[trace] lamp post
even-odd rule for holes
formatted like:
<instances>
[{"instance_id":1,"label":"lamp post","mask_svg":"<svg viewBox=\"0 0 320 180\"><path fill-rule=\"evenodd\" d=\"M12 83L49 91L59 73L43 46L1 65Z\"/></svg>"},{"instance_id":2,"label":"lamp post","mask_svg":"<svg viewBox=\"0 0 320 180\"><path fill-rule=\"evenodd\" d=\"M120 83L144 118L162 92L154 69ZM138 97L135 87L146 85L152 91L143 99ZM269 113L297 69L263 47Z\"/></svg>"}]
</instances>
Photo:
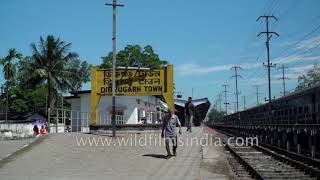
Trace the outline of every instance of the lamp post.
<instances>
[{"instance_id":1,"label":"lamp post","mask_svg":"<svg viewBox=\"0 0 320 180\"><path fill-rule=\"evenodd\" d=\"M112 65L112 136L115 137L116 121L116 114L115 110L116 100L116 72L115 74L116 68L116 8L118 7L122 7L125 5L117 4L117 0L113 0L113 3L107 3L104 5L112 6L113 8L113 23L112 28L113 26L112 35L112 39L113 45L112 52L113 56Z\"/></svg>"}]
</instances>

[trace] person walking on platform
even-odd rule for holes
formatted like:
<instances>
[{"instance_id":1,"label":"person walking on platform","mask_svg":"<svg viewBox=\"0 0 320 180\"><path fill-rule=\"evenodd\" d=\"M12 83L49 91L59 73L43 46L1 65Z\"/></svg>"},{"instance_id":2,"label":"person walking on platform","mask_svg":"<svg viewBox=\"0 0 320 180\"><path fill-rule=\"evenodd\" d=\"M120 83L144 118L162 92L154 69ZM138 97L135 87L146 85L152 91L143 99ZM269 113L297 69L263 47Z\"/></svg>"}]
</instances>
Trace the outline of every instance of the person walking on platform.
<instances>
[{"instance_id":1,"label":"person walking on platform","mask_svg":"<svg viewBox=\"0 0 320 180\"><path fill-rule=\"evenodd\" d=\"M188 101L185 105L185 113L184 111L186 125L187 129L186 131L188 131L192 132L192 126L194 114L194 106L192 102L192 98L190 97L189 96Z\"/></svg>"},{"instance_id":2,"label":"person walking on platform","mask_svg":"<svg viewBox=\"0 0 320 180\"><path fill-rule=\"evenodd\" d=\"M163 126L161 135L163 139L165 136L165 143L167 154L166 158L168 159L169 158L172 156L169 145L170 141L172 141L173 145L173 156L176 156L177 144L177 140L176 127L178 124L179 130L179 134L181 134L181 124L179 120L178 116L175 115L173 110L169 109L168 112L168 114L164 117L163 122Z\"/></svg>"}]
</instances>

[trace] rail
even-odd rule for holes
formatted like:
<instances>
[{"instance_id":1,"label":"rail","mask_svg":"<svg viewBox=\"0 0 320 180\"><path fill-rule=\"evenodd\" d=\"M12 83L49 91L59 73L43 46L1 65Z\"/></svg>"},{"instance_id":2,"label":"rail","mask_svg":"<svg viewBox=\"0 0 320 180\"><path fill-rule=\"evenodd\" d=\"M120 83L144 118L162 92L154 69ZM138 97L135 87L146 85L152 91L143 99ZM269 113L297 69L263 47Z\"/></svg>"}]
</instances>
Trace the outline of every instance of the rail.
<instances>
[{"instance_id":1,"label":"rail","mask_svg":"<svg viewBox=\"0 0 320 180\"><path fill-rule=\"evenodd\" d=\"M303 171L308 174L312 177L317 177L315 178L320 179L320 161L318 160L309 158L305 156L283 150L264 143L259 143L259 146L254 146L254 148L266 154L271 156L276 159L282 162L285 162ZM257 171L234 151L233 150L229 145L226 145L226 148L238 159L240 163L244 165L248 170L251 173L258 179L264 179ZM227 132L220 129L218 129L218 131L230 137L234 137L234 135L229 133L231 132L229 131ZM239 134L236 136L240 136Z\"/></svg>"}]
</instances>

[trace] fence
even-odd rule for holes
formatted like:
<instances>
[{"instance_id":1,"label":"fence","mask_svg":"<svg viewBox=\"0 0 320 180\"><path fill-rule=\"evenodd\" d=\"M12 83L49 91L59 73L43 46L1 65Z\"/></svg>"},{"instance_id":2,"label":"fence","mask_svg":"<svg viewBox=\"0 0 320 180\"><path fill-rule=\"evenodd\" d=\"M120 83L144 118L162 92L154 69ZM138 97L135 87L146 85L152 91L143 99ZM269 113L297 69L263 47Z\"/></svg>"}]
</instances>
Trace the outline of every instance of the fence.
<instances>
[{"instance_id":1,"label":"fence","mask_svg":"<svg viewBox=\"0 0 320 180\"><path fill-rule=\"evenodd\" d=\"M112 123L112 115L104 113L98 113L98 125L111 125ZM123 115L116 115L115 119L115 123L118 124L125 124L125 119Z\"/></svg>"},{"instance_id":2,"label":"fence","mask_svg":"<svg viewBox=\"0 0 320 180\"><path fill-rule=\"evenodd\" d=\"M89 132L89 118L90 116L88 112L74 111L72 110L55 108L51 110L48 114L48 123L49 131L50 133L54 133L59 132L57 133L64 132L85 132L83 133Z\"/></svg>"}]
</instances>

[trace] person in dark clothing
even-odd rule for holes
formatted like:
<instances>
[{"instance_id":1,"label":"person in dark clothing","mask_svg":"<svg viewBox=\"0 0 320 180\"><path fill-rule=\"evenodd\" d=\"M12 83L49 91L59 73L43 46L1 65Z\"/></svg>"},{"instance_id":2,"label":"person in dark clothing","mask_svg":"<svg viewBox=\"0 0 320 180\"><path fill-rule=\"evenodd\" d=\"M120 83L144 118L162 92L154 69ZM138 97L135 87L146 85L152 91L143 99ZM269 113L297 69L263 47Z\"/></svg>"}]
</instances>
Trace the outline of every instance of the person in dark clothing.
<instances>
[{"instance_id":1,"label":"person in dark clothing","mask_svg":"<svg viewBox=\"0 0 320 180\"><path fill-rule=\"evenodd\" d=\"M35 137L39 134L39 130L37 125L34 125L33 130L34 134L33 132L33 137Z\"/></svg>"},{"instance_id":2,"label":"person in dark clothing","mask_svg":"<svg viewBox=\"0 0 320 180\"><path fill-rule=\"evenodd\" d=\"M184 113L185 115L185 119L187 130L185 131L189 131L192 132L192 126L194 114L194 106L192 102L192 98L190 97L189 96L188 101L185 105L185 109Z\"/></svg>"}]
</instances>

